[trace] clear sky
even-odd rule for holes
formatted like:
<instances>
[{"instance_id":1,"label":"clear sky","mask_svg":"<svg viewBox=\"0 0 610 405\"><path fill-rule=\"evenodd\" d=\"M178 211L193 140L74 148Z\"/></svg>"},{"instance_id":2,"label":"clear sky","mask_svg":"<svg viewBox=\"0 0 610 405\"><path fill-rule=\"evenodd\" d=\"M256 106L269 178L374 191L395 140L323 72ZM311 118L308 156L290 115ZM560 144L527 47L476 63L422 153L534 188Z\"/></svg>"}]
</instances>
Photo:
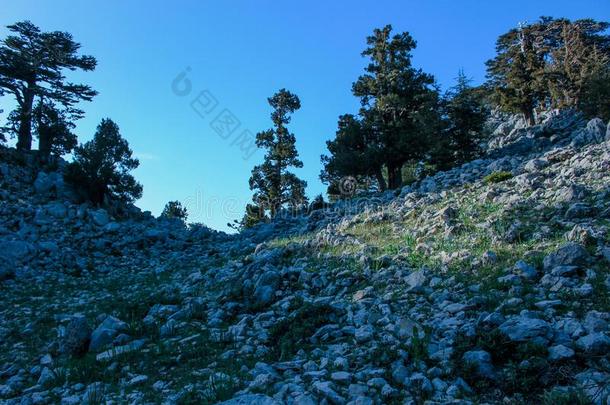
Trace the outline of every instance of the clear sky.
<instances>
[{"instance_id":1,"label":"clear sky","mask_svg":"<svg viewBox=\"0 0 610 405\"><path fill-rule=\"evenodd\" d=\"M26 18L46 30L68 30L82 46L82 52L98 58L98 68L93 72L71 75L71 79L89 84L101 93L91 102L83 105L87 117L78 122L77 132L81 141L89 140L101 118L109 117L116 121L142 163L134 174L144 186L144 195L137 205L158 215L168 200L180 200L188 207L191 222L202 222L213 228L226 230L226 223L242 216L243 208L252 195L247 183L252 167L263 158L262 150L253 154L241 143L249 135L270 127L269 108L266 99L283 86L300 96L302 108L294 115L291 126L305 168L295 171L308 182L307 193L312 197L326 190L317 177L321 169L320 156L325 150L325 141L334 136L338 115L358 110L358 102L351 94L351 84L362 72L366 62L360 54L372 29L391 23L396 31L410 31L418 43L413 62L435 76L444 89L450 86L461 67L477 84L485 80L484 62L493 56L496 37L522 21L533 21L542 15L558 17L610 19L610 0L532 0L490 1L478 0L326 1L311 0L298 2L267 1L131 1L1 0L0 36L6 36L6 25ZM172 86L176 77L186 70L190 88L182 81ZM6 110L12 102L5 96L0 102ZM223 125L227 117L240 125Z\"/></svg>"}]
</instances>

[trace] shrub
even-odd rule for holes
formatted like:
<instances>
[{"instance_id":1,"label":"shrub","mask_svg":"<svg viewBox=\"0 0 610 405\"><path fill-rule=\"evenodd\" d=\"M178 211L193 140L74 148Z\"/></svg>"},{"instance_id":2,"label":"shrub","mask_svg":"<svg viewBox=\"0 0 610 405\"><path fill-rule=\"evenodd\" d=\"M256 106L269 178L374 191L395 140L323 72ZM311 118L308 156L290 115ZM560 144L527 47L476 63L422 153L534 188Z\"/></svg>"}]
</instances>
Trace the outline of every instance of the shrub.
<instances>
[{"instance_id":1,"label":"shrub","mask_svg":"<svg viewBox=\"0 0 610 405\"><path fill-rule=\"evenodd\" d=\"M570 389L564 390L552 389L545 392L542 396L542 405L586 405L591 403L591 402L584 393L578 390L574 390Z\"/></svg>"},{"instance_id":2,"label":"shrub","mask_svg":"<svg viewBox=\"0 0 610 405\"><path fill-rule=\"evenodd\" d=\"M507 180L512 178L513 176L511 172L505 171L496 171L484 177L483 181L488 184L493 183L499 183Z\"/></svg>"},{"instance_id":3,"label":"shrub","mask_svg":"<svg viewBox=\"0 0 610 405\"><path fill-rule=\"evenodd\" d=\"M326 208L327 204L324 200L324 197L320 194L314 198L309 207L309 211L321 210L322 209Z\"/></svg>"},{"instance_id":4,"label":"shrub","mask_svg":"<svg viewBox=\"0 0 610 405\"><path fill-rule=\"evenodd\" d=\"M132 202L141 197L142 193L142 187L129 172L139 166L139 161L132 157L132 153L126 140L120 136L118 125L109 119L103 119L99 125L92 140L76 148L74 161L67 167L66 180L72 184L84 199L88 200L98 205L112 201L127 202Z\"/></svg>"},{"instance_id":5,"label":"shrub","mask_svg":"<svg viewBox=\"0 0 610 405\"><path fill-rule=\"evenodd\" d=\"M183 207L179 201L169 201L165 206L163 211L161 215L162 218L178 219L182 221L186 221L188 214L186 207Z\"/></svg>"},{"instance_id":6,"label":"shrub","mask_svg":"<svg viewBox=\"0 0 610 405\"><path fill-rule=\"evenodd\" d=\"M291 316L280 321L270 328L269 335L269 341L273 343L272 351L275 356L280 359L284 359L289 355L296 353L305 343L305 340L312 336L320 327L331 322L331 319L335 313L334 309L327 305L322 305L306 304L294 312Z\"/></svg>"}]
</instances>

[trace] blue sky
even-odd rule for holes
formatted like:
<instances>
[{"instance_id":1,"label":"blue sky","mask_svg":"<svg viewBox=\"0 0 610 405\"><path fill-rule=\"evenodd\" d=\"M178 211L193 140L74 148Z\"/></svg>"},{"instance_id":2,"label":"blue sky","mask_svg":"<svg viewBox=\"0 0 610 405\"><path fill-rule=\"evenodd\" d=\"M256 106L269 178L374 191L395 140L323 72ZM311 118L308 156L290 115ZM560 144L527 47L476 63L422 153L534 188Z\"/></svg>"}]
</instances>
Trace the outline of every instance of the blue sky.
<instances>
[{"instance_id":1,"label":"blue sky","mask_svg":"<svg viewBox=\"0 0 610 405\"><path fill-rule=\"evenodd\" d=\"M3 0L0 18L0 36L6 36L5 25L27 18L45 30L64 30L72 33L84 52L98 58L98 68L93 72L73 74L69 78L89 84L101 93L91 102L83 105L87 117L78 122L77 132L81 141L90 140L99 121L106 116L114 119L142 162L134 174L144 186L144 195L137 205L158 215L168 200L180 200L188 207L191 221L226 230L226 223L242 216L243 208L252 195L247 183L252 167L263 158L261 150L247 158L239 145L249 135L270 127L268 97L283 86L300 96L302 108L295 114L291 125L304 166L295 172L308 182L307 194L312 197L326 190L317 177L321 169L320 156L325 150L325 141L334 136L339 114L357 111L358 101L350 94L351 84L362 72L366 62L360 54L372 29L391 23L396 31L410 31L418 43L413 62L435 76L444 89L450 86L461 67L477 84L485 80L484 62L493 56L496 37L522 21L532 21L543 15L558 17L608 19L610 15L610 2L606 0L539 0L485 1L481 0L339 1L274 2L270 1L129 1ZM172 88L175 78L187 69L190 93L182 81ZM228 114L239 122L239 126L223 127L217 126ZM12 102L5 96L0 104L8 110Z\"/></svg>"}]
</instances>

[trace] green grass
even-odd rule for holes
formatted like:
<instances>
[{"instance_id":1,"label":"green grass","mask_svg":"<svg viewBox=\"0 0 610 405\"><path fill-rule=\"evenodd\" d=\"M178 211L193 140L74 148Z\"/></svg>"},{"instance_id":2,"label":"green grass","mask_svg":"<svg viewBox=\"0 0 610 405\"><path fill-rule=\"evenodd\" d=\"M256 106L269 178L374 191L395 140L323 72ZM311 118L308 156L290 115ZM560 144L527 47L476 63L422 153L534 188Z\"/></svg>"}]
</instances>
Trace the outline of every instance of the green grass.
<instances>
[{"instance_id":1,"label":"green grass","mask_svg":"<svg viewBox=\"0 0 610 405\"><path fill-rule=\"evenodd\" d=\"M269 340L272 344L271 348L272 354L276 359L285 360L295 353L301 348L305 348L310 345L309 338L321 327L327 324L331 323L336 314L335 309L327 305L317 305L306 303L302 305L288 317L274 324L269 331Z\"/></svg>"},{"instance_id":2,"label":"green grass","mask_svg":"<svg viewBox=\"0 0 610 405\"><path fill-rule=\"evenodd\" d=\"M511 179L513 176L511 172L503 171L496 171L484 177L483 180L484 182L489 184L498 183Z\"/></svg>"}]
</instances>

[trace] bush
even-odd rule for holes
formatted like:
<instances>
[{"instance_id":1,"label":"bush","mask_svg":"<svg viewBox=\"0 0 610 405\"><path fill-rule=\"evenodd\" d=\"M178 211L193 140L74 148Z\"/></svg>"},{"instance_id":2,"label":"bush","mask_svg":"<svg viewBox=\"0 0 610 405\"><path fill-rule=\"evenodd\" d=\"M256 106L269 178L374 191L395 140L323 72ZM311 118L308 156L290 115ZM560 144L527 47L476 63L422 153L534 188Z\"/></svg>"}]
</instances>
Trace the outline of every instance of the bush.
<instances>
[{"instance_id":1,"label":"bush","mask_svg":"<svg viewBox=\"0 0 610 405\"><path fill-rule=\"evenodd\" d=\"M269 333L270 337L269 341L273 343L272 351L275 356L280 359L285 359L290 355L295 353L306 344L306 340L314 334L323 325L331 323L331 319L335 314L334 309L327 305L323 305L305 304L293 314L289 317L282 320L271 327Z\"/></svg>"},{"instance_id":2,"label":"bush","mask_svg":"<svg viewBox=\"0 0 610 405\"><path fill-rule=\"evenodd\" d=\"M320 194L314 198L309 207L309 211L312 212L310 211L320 210L326 208L327 204L324 200L324 197Z\"/></svg>"},{"instance_id":3,"label":"bush","mask_svg":"<svg viewBox=\"0 0 610 405\"><path fill-rule=\"evenodd\" d=\"M484 177L483 181L488 184L493 183L498 183L511 179L513 176L511 172L505 171L496 171Z\"/></svg>"},{"instance_id":4,"label":"bush","mask_svg":"<svg viewBox=\"0 0 610 405\"><path fill-rule=\"evenodd\" d=\"M578 390L568 389L564 390L552 389L545 392L542 396L542 405L587 405L591 403L591 402L584 393Z\"/></svg>"},{"instance_id":5,"label":"bush","mask_svg":"<svg viewBox=\"0 0 610 405\"><path fill-rule=\"evenodd\" d=\"M166 204L162 213L161 217L165 218L174 219L178 219L182 221L186 221L188 214L186 207L183 207L179 201L171 201Z\"/></svg>"},{"instance_id":6,"label":"bush","mask_svg":"<svg viewBox=\"0 0 610 405\"><path fill-rule=\"evenodd\" d=\"M132 202L141 197L142 193L142 187L129 172L139 166L139 161L132 157L132 153L126 140L120 136L118 125L109 119L103 119L99 125L92 140L76 148L74 161L67 167L66 180L73 185L83 198L99 205L113 201L128 203Z\"/></svg>"}]
</instances>

